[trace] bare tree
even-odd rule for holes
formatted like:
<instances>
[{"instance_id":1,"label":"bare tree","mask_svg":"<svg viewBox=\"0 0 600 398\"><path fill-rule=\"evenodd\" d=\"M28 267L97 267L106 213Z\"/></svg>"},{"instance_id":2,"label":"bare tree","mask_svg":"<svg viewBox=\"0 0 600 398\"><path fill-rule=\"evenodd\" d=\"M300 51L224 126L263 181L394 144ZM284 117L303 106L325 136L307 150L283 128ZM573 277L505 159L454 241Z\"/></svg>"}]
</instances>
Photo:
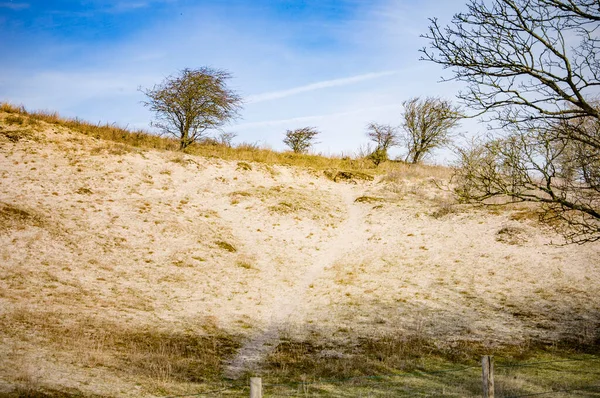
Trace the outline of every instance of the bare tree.
<instances>
[{"instance_id":1,"label":"bare tree","mask_svg":"<svg viewBox=\"0 0 600 398\"><path fill-rule=\"evenodd\" d=\"M233 143L233 139L238 136L238 134L234 132L221 132L218 137L218 142L222 145L229 147L232 147Z\"/></svg>"},{"instance_id":2,"label":"bare tree","mask_svg":"<svg viewBox=\"0 0 600 398\"><path fill-rule=\"evenodd\" d=\"M502 126L518 122L554 119L567 119L585 116L600 117L600 111L589 102L597 93L600 75L600 60L598 56L600 11L597 1L585 0L496 0L489 2L481 0L472 0L467 4L468 12L455 15L451 24L442 29L434 18L425 37L431 41L430 49L422 49L423 59L433 61L453 70L454 74L450 79L465 82L468 88L457 96L470 108L482 112L491 111L487 120L500 121Z\"/></svg>"},{"instance_id":3,"label":"bare tree","mask_svg":"<svg viewBox=\"0 0 600 398\"><path fill-rule=\"evenodd\" d=\"M448 144L450 140L450 131L458 125L460 118L459 109L449 101L438 98L430 97L423 99L416 97L403 102L404 112L403 114L402 127L404 131L403 142L407 149L406 162L418 163L428 154L433 150Z\"/></svg>"},{"instance_id":4,"label":"bare tree","mask_svg":"<svg viewBox=\"0 0 600 398\"><path fill-rule=\"evenodd\" d=\"M503 129L506 134L501 138L493 137L470 148L460 150L462 168L459 175L461 179L460 193L466 200L481 202L493 197L507 197L513 200L541 202L545 210L543 218L548 221L562 220L567 222L552 225L567 225L563 231L569 241L581 243L600 239L600 108L597 101L600 82L599 34L600 8L597 0L470 0L467 12L455 15L450 25L442 29L434 18L425 37L430 40L430 48L422 50L423 58L453 69L454 75L449 79L467 83L467 89L457 95L469 109L473 109L494 127Z\"/></svg>"},{"instance_id":5,"label":"bare tree","mask_svg":"<svg viewBox=\"0 0 600 398\"><path fill-rule=\"evenodd\" d=\"M367 137L371 139L376 145L375 149L368 155L377 167L382 162L388 160L388 149L399 144L399 138L397 128L389 125L381 124L372 122L367 125Z\"/></svg>"},{"instance_id":6,"label":"bare tree","mask_svg":"<svg viewBox=\"0 0 600 398\"><path fill-rule=\"evenodd\" d=\"M377 147L387 151L391 147L395 146L399 144L399 138L397 128L389 125L375 123L373 122L367 125L367 137L371 139L375 143Z\"/></svg>"},{"instance_id":7,"label":"bare tree","mask_svg":"<svg viewBox=\"0 0 600 398\"><path fill-rule=\"evenodd\" d=\"M321 133L313 127L304 127L293 130L287 130L283 142L291 149L296 153L307 153L310 147L316 143L315 140L317 135Z\"/></svg>"},{"instance_id":8,"label":"bare tree","mask_svg":"<svg viewBox=\"0 0 600 398\"><path fill-rule=\"evenodd\" d=\"M241 98L233 91L227 87L226 81L232 77L228 71L203 67L198 69L183 69L176 75L167 77L164 81L150 89L141 90L149 99L143 104L155 113L156 121L153 125L159 128L164 134L173 136L180 141L180 149L184 149L193 143L204 137L207 130L217 129L236 116L241 106Z\"/></svg>"},{"instance_id":9,"label":"bare tree","mask_svg":"<svg viewBox=\"0 0 600 398\"><path fill-rule=\"evenodd\" d=\"M466 148L458 148L459 162L457 187L456 192L462 201L487 204L489 199L496 198L493 204L505 204L515 202L537 202L542 204L541 219L557 228L570 242L583 243L600 239L600 157L600 150L575 141L557 137L557 132L529 130L525 131L515 130L506 137L489 139ZM502 202L498 202L498 198L507 198ZM598 133L600 124L594 127ZM569 128L564 125L555 128Z\"/></svg>"}]
</instances>

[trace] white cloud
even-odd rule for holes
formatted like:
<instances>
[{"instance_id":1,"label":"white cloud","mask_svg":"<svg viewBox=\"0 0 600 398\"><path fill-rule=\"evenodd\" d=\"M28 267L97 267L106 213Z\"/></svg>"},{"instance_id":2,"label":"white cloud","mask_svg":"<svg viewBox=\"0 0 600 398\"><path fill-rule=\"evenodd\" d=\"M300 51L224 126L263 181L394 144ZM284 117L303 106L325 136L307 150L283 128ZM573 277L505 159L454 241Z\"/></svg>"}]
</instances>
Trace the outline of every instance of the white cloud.
<instances>
[{"instance_id":1,"label":"white cloud","mask_svg":"<svg viewBox=\"0 0 600 398\"><path fill-rule=\"evenodd\" d=\"M396 74L399 72L397 71L383 71L385 72L368 73L345 78L334 79L322 81L281 91L274 91L256 95L252 95L247 98L247 103L254 103L289 97L298 94L322 89L326 88L344 86L363 81L375 79Z\"/></svg>"}]
</instances>

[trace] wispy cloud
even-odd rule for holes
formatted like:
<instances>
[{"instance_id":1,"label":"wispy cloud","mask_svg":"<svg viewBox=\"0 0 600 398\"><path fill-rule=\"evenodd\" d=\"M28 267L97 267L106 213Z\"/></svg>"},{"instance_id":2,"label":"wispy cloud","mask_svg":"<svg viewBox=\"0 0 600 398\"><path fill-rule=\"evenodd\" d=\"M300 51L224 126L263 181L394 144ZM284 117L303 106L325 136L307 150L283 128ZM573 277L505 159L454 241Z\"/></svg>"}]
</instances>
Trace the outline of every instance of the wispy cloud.
<instances>
[{"instance_id":1,"label":"wispy cloud","mask_svg":"<svg viewBox=\"0 0 600 398\"><path fill-rule=\"evenodd\" d=\"M141 1L135 2L127 1L129 2L118 2L108 9L108 12L115 12L117 13L122 12L126 12L148 7L149 3L145 1Z\"/></svg>"},{"instance_id":2,"label":"wispy cloud","mask_svg":"<svg viewBox=\"0 0 600 398\"><path fill-rule=\"evenodd\" d=\"M381 72L363 74L345 78L328 80L297 87L286 90L269 92L256 95L252 95L247 98L247 103L254 103L283 98L306 92L318 90L326 88L343 86L396 74L399 72L397 71L385 71Z\"/></svg>"},{"instance_id":3,"label":"wispy cloud","mask_svg":"<svg viewBox=\"0 0 600 398\"><path fill-rule=\"evenodd\" d=\"M158 5L176 3L178 0L135 0L137 1L129 0L114 0L110 2L103 3L103 5L98 11L114 14L126 13L146 8L149 8Z\"/></svg>"},{"instance_id":4,"label":"wispy cloud","mask_svg":"<svg viewBox=\"0 0 600 398\"><path fill-rule=\"evenodd\" d=\"M15 11L26 9L30 7L30 3L15 2L9 1L11 2L0 2L0 8L7 8L13 10L17 10Z\"/></svg>"},{"instance_id":5,"label":"wispy cloud","mask_svg":"<svg viewBox=\"0 0 600 398\"><path fill-rule=\"evenodd\" d=\"M239 124L234 127L241 129L245 129L265 127L285 125L292 125L300 123L314 122L326 119L331 119L351 115L353 115L375 111L390 109L398 109L401 105L401 103L392 103L385 105L359 108L348 111L317 115L306 116L293 118L272 120Z\"/></svg>"}]
</instances>

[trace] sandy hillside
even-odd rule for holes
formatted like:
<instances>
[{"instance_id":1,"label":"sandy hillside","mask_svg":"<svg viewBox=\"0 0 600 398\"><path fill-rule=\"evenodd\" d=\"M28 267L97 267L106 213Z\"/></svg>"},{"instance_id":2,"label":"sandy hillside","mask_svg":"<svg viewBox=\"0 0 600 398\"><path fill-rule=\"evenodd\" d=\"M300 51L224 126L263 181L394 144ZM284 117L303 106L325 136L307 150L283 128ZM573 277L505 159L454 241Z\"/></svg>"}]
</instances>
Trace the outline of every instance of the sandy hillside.
<instances>
[{"instance_id":1,"label":"sandy hillside","mask_svg":"<svg viewBox=\"0 0 600 398\"><path fill-rule=\"evenodd\" d=\"M437 171L377 176L374 181L332 182L323 172L138 149L93 138L43 123L31 131L0 122L0 359L0 389L10 390L17 383L31 383L109 395L153 395L139 385L139 375L118 373L119 358L104 352L98 330L145 331L231 336L237 342L227 351L220 371L232 377L259 366L281 335L350 344L360 337L391 333L417 333L448 344L469 339L491 345L536 341L594 338L600 321L600 244L560 246L561 238L536 222L535 209L523 206L509 210L478 209L456 204L443 188L448 174Z\"/></svg>"}]
</instances>

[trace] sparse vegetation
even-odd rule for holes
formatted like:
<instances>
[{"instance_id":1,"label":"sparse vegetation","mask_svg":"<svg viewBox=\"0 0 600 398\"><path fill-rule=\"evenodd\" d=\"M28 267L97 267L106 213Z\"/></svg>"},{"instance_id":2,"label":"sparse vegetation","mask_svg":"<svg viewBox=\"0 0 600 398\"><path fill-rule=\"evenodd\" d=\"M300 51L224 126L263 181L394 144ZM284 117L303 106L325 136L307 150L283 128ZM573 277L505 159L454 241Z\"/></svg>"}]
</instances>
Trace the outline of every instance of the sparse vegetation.
<instances>
[{"instance_id":1,"label":"sparse vegetation","mask_svg":"<svg viewBox=\"0 0 600 398\"><path fill-rule=\"evenodd\" d=\"M491 349L480 344L466 341L456 342L452 345L444 346L420 336L402 336L394 335L364 338L351 348L333 343L310 341L282 340L268 359L267 379L274 384L293 380L304 381L309 393L325 397L364 392L374 396L388 396L393 393L397 396L413 396L417 393L439 395L443 390L443 395L467 397L481 397L480 379L481 369L477 359L489 352L496 356L496 392L508 394L559 389L565 385L593 385L594 378L600 370L593 355L577 355L582 361L567 362L574 355L569 343L556 346L508 346ZM533 363L552 360L559 361L553 371L546 373L536 369L511 369L512 364ZM293 388L284 384L273 391L283 394ZM560 382L556 379L557 373L569 380ZM592 367L591 374L585 375L587 365Z\"/></svg>"},{"instance_id":2,"label":"sparse vegetation","mask_svg":"<svg viewBox=\"0 0 600 398\"><path fill-rule=\"evenodd\" d=\"M251 171L252 169L251 165L245 162L238 162L237 165L237 169L240 170L247 171Z\"/></svg>"},{"instance_id":3,"label":"sparse vegetation","mask_svg":"<svg viewBox=\"0 0 600 398\"><path fill-rule=\"evenodd\" d=\"M439 219L443 217L457 212L456 205L447 201L442 201L438 206L431 214L432 218Z\"/></svg>"},{"instance_id":4,"label":"sparse vegetation","mask_svg":"<svg viewBox=\"0 0 600 398\"><path fill-rule=\"evenodd\" d=\"M232 253L235 252L237 252L237 249L231 244L225 241L219 241L215 242L215 244L222 249Z\"/></svg>"},{"instance_id":5,"label":"sparse vegetation","mask_svg":"<svg viewBox=\"0 0 600 398\"><path fill-rule=\"evenodd\" d=\"M355 199L356 204L357 203L374 203L384 201L384 200L385 199L376 197L368 196L361 196Z\"/></svg>"},{"instance_id":6,"label":"sparse vegetation","mask_svg":"<svg viewBox=\"0 0 600 398\"><path fill-rule=\"evenodd\" d=\"M328 157L312 154L288 152L283 153L264 148L252 143L242 143L231 146L218 144L209 146L199 142L190 145L185 149L184 154L240 161L261 163L269 165L279 165L294 166L319 170L345 170L353 172L380 174L390 173L396 170L408 171L401 162L387 162L375 168L372 161L363 157L351 158L344 156L332 156ZM111 124L92 124L79 119L69 119L60 117L57 113L43 112L29 112L23 106L19 107L3 102L0 106L0 111L11 114L18 113L54 126L63 128L95 138L114 142L128 147L115 147L116 154L125 153L130 147L174 151L179 150L179 143L176 139L158 136L142 130L131 130ZM0 130L0 135L10 136L17 140L21 138L31 139L36 136L29 133L19 133L14 130ZM436 166L421 165L422 173L428 173L430 169L436 171ZM179 155L173 158L173 162L183 162L184 158Z\"/></svg>"},{"instance_id":7,"label":"sparse vegetation","mask_svg":"<svg viewBox=\"0 0 600 398\"><path fill-rule=\"evenodd\" d=\"M82 187L76 190L77 195L78 194L83 195L89 195L93 193L90 188L84 187Z\"/></svg>"},{"instance_id":8,"label":"sparse vegetation","mask_svg":"<svg viewBox=\"0 0 600 398\"><path fill-rule=\"evenodd\" d=\"M0 232L9 228L23 228L28 225L41 226L44 224L42 217L34 213L30 210L25 209L6 203L0 202Z\"/></svg>"},{"instance_id":9,"label":"sparse vegetation","mask_svg":"<svg viewBox=\"0 0 600 398\"><path fill-rule=\"evenodd\" d=\"M2 103L0 106L0 111L10 115L19 114L27 117L32 120L41 121L57 127L60 127L86 135L98 139L102 139L121 143L136 147L173 150L177 149L177 145L176 141L151 134L142 130L132 131L112 124L95 124L89 123L77 118L71 119L60 117L57 113L41 111L33 112L29 112L22 106L18 107L7 103Z\"/></svg>"},{"instance_id":10,"label":"sparse vegetation","mask_svg":"<svg viewBox=\"0 0 600 398\"><path fill-rule=\"evenodd\" d=\"M325 170L324 175L335 182L343 181L347 181L356 183L356 181L372 181L375 179L372 175L360 172L345 171L331 170Z\"/></svg>"},{"instance_id":11,"label":"sparse vegetation","mask_svg":"<svg viewBox=\"0 0 600 398\"><path fill-rule=\"evenodd\" d=\"M270 210L277 213L285 214L295 212L301 210L303 210L303 208L297 204L295 204L288 202L282 201L277 204L273 206L270 206L269 209Z\"/></svg>"},{"instance_id":12,"label":"sparse vegetation","mask_svg":"<svg viewBox=\"0 0 600 398\"><path fill-rule=\"evenodd\" d=\"M0 363L0 395L6 394L171 396L225 389L223 396L247 395L247 375L259 372L267 384L266 395L304 394L309 396L406 395L413 390L433 395L476 396L480 391L480 369L477 362L482 353L499 355L498 363L575 358L598 359L597 285L593 275L596 247L537 247L554 239L550 231L535 231L537 208L533 203L491 211L455 204L440 187L451 187L450 168L387 161L375 168L371 160L276 152L244 144L231 147L198 142L179 152L176 140L141 134L138 138L114 127L73 123L83 130L68 127L69 120L40 117L30 134L47 139L47 144L3 140L0 172L4 202L0 203L0 347L6 355ZM539 392L558 386L556 373L498 373L497 388L508 395ZM266 331L269 349L259 370L249 369L235 381L222 377L243 346ZM585 383L599 371L586 361L559 379L566 384ZM290 332L274 332L268 319L291 308L301 309L285 319ZM6 132L24 127L1 124ZM28 362L41 370L37 373L28 371ZM430 373L458 368L463 372ZM148 147L175 152L146 151Z\"/></svg>"},{"instance_id":13,"label":"sparse vegetation","mask_svg":"<svg viewBox=\"0 0 600 398\"><path fill-rule=\"evenodd\" d=\"M519 227L511 226L507 226L500 229L497 233L497 240L501 242L514 245L521 244L527 241L527 235L523 228Z\"/></svg>"},{"instance_id":14,"label":"sparse vegetation","mask_svg":"<svg viewBox=\"0 0 600 398\"><path fill-rule=\"evenodd\" d=\"M221 381L224 360L233 354L239 346L239 337L230 335L210 325L196 325L195 332L179 331L168 332L159 329L135 330L127 328L120 324L105 321L95 318L70 319L65 322L64 315L56 312L40 312L21 309L15 312L4 312L0 317L4 327L0 333L5 338L13 338L16 332L23 329L29 330L33 339L46 342L54 351L59 358L68 358L76 364L85 367L109 367L122 376L131 375L143 381L146 386L153 386L150 392L164 393L164 388L173 385L188 384L197 388L203 384L213 385ZM32 385L31 392L42 395L43 389Z\"/></svg>"}]
</instances>

